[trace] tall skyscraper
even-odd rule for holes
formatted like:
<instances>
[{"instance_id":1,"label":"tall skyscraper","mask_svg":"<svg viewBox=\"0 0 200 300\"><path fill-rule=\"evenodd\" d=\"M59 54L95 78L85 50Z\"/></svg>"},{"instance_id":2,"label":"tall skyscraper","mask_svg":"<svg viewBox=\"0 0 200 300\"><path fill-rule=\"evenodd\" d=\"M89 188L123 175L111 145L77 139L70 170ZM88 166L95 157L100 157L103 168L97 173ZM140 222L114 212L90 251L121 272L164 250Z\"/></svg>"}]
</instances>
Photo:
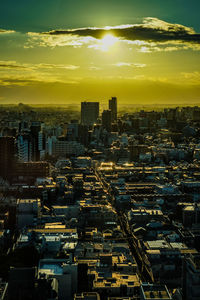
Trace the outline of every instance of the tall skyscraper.
<instances>
[{"instance_id":1,"label":"tall skyscraper","mask_svg":"<svg viewBox=\"0 0 200 300\"><path fill-rule=\"evenodd\" d=\"M0 137L0 177L1 177L8 180L12 177L15 159L15 138L6 136L7 137Z\"/></svg>"},{"instance_id":2,"label":"tall skyscraper","mask_svg":"<svg viewBox=\"0 0 200 300\"><path fill-rule=\"evenodd\" d=\"M22 134L17 137L18 159L21 162L27 162L32 160L32 138L30 134Z\"/></svg>"},{"instance_id":3,"label":"tall skyscraper","mask_svg":"<svg viewBox=\"0 0 200 300\"><path fill-rule=\"evenodd\" d=\"M112 97L109 101L109 110L111 110L111 112L112 122L117 121L117 99L116 97Z\"/></svg>"},{"instance_id":4,"label":"tall skyscraper","mask_svg":"<svg viewBox=\"0 0 200 300\"><path fill-rule=\"evenodd\" d=\"M111 132L112 122L112 117L111 110L104 110L102 114L102 124L103 128L104 128L108 131L106 132Z\"/></svg>"},{"instance_id":5,"label":"tall skyscraper","mask_svg":"<svg viewBox=\"0 0 200 300\"><path fill-rule=\"evenodd\" d=\"M183 299L191 300L200 299L200 255L198 254L191 254L183 259L183 282L182 286L183 290Z\"/></svg>"},{"instance_id":6,"label":"tall skyscraper","mask_svg":"<svg viewBox=\"0 0 200 300\"><path fill-rule=\"evenodd\" d=\"M89 141L89 129L87 125L84 125L80 124L78 130L78 140L80 143L86 147L88 147Z\"/></svg>"},{"instance_id":7,"label":"tall skyscraper","mask_svg":"<svg viewBox=\"0 0 200 300\"><path fill-rule=\"evenodd\" d=\"M78 132L79 124L78 120L71 120L71 123L67 124L67 134L66 134L68 142L69 141L73 141L71 140L76 141L78 138Z\"/></svg>"},{"instance_id":8,"label":"tall skyscraper","mask_svg":"<svg viewBox=\"0 0 200 300\"><path fill-rule=\"evenodd\" d=\"M41 131L41 123L39 122L32 122L30 129L31 129L32 143L32 160L35 161L39 161L40 159L40 151L42 150L43 146L43 139Z\"/></svg>"},{"instance_id":9,"label":"tall skyscraper","mask_svg":"<svg viewBox=\"0 0 200 300\"><path fill-rule=\"evenodd\" d=\"M81 124L84 125L92 125L97 122L97 120L99 116L99 102L81 102Z\"/></svg>"}]
</instances>

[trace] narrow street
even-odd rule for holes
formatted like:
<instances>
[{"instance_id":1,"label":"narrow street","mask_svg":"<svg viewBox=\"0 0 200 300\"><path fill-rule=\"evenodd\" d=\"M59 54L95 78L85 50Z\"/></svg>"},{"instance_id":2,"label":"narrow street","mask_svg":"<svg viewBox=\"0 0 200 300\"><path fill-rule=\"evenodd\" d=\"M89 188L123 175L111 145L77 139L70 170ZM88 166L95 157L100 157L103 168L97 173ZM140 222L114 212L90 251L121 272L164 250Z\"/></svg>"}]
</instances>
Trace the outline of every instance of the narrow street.
<instances>
[{"instance_id":1,"label":"narrow street","mask_svg":"<svg viewBox=\"0 0 200 300\"><path fill-rule=\"evenodd\" d=\"M98 179L101 183L108 196L109 200L109 202L117 213L120 226L124 236L128 243L132 254L135 259L138 266L138 273L140 277L141 280L145 282L149 282L153 283L154 281L153 274L151 270L150 264L147 258L140 247L140 245L139 240L135 237L131 231L126 215L117 209L115 203L115 197L112 192L112 189L106 185L104 180L102 179L101 174L100 175L96 168L95 173Z\"/></svg>"}]
</instances>

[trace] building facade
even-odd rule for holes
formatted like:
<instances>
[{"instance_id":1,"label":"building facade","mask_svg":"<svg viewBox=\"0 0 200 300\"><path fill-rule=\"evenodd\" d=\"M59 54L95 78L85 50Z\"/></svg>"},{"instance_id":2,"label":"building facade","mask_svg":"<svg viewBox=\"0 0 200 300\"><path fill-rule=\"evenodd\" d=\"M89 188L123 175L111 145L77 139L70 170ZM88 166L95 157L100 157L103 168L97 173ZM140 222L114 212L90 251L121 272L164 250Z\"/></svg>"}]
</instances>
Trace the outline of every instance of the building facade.
<instances>
[{"instance_id":1,"label":"building facade","mask_svg":"<svg viewBox=\"0 0 200 300\"><path fill-rule=\"evenodd\" d=\"M99 102L81 102L81 124L84 125L92 125L97 122L97 120L99 116Z\"/></svg>"}]
</instances>

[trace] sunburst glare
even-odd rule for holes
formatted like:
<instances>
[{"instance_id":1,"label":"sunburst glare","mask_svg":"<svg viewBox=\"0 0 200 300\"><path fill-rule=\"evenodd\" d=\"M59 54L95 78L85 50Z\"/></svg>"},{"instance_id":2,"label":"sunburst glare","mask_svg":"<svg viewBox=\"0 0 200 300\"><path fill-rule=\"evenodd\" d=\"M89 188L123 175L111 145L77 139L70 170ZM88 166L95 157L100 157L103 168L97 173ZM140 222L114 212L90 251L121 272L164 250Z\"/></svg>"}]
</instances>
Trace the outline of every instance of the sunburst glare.
<instances>
[{"instance_id":1,"label":"sunburst glare","mask_svg":"<svg viewBox=\"0 0 200 300\"><path fill-rule=\"evenodd\" d=\"M118 38L117 38L111 34L106 34L100 41L100 48L101 50L106 52L109 51L112 47L113 46L115 45L118 40Z\"/></svg>"}]
</instances>

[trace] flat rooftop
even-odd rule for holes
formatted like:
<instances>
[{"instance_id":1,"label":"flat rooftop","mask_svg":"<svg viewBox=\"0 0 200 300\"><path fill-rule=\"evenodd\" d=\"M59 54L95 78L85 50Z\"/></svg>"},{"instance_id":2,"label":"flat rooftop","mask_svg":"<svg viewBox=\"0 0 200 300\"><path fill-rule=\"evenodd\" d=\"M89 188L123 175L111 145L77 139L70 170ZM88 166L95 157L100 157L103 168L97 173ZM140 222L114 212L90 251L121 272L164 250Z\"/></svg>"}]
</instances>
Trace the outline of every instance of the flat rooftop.
<instances>
[{"instance_id":1,"label":"flat rooftop","mask_svg":"<svg viewBox=\"0 0 200 300\"><path fill-rule=\"evenodd\" d=\"M93 282L94 287L97 288L108 288L106 287L114 288L118 287L122 285L132 286L140 286L140 282L138 277L137 274L123 274L115 272L112 273L110 277L101 277L100 274L95 272L96 271L90 271L92 272L90 273L95 275L95 279Z\"/></svg>"},{"instance_id":2,"label":"flat rooftop","mask_svg":"<svg viewBox=\"0 0 200 300\"><path fill-rule=\"evenodd\" d=\"M157 300L164 299L162 300L172 299L170 295L166 286L164 285L160 285L146 284L142 284L141 289L142 292L144 296L144 299L148 300L149 299L153 299Z\"/></svg>"},{"instance_id":3,"label":"flat rooftop","mask_svg":"<svg viewBox=\"0 0 200 300\"><path fill-rule=\"evenodd\" d=\"M63 273L63 269L61 264L57 263L45 263L40 265L39 273L44 273L50 275L62 275Z\"/></svg>"},{"instance_id":4,"label":"flat rooftop","mask_svg":"<svg viewBox=\"0 0 200 300\"><path fill-rule=\"evenodd\" d=\"M33 229L29 229L28 232L36 231L34 232L39 233L64 233L62 234L67 233L77 233L77 229L73 229L69 228L71 229L55 228L55 227L53 228L49 228Z\"/></svg>"},{"instance_id":5,"label":"flat rooftop","mask_svg":"<svg viewBox=\"0 0 200 300\"><path fill-rule=\"evenodd\" d=\"M164 240L157 240L153 241L147 241L148 248L151 249L161 249L165 248L166 249L170 248L169 244Z\"/></svg>"}]
</instances>

